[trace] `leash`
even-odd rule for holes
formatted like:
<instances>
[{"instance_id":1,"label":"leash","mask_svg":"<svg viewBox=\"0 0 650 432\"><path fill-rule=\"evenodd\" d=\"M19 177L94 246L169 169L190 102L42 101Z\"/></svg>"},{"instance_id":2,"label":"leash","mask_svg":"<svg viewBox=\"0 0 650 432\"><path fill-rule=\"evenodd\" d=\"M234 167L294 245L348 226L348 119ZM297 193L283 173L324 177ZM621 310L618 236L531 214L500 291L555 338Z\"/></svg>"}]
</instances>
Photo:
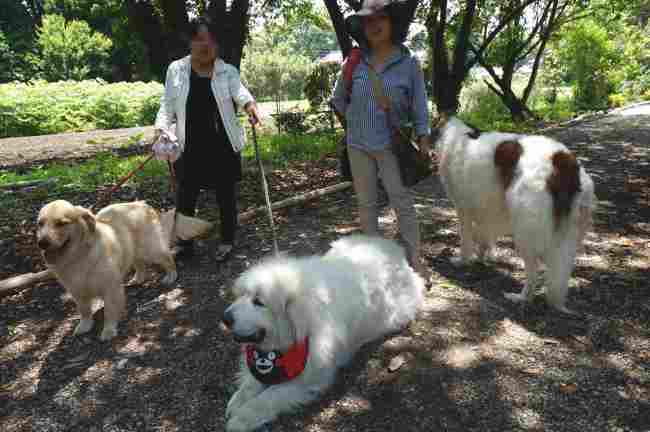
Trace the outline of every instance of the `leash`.
<instances>
[{"instance_id":1,"label":"leash","mask_svg":"<svg viewBox=\"0 0 650 432\"><path fill-rule=\"evenodd\" d=\"M96 212L99 208L104 206L110 202L110 199L114 193L118 190L131 178L138 172L143 169L146 164L156 155L152 152L149 156L136 167L118 181L108 192L101 194L97 202L91 207L91 211ZM168 161L168 166L170 174L170 185L172 192L175 192L175 186L176 178L172 162Z\"/></svg>"},{"instance_id":2,"label":"leash","mask_svg":"<svg viewBox=\"0 0 650 432\"><path fill-rule=\"evenodd\" d=\"M260 157L256 131L256 125L253 119L248 119L251 125L256 159L260 173L262 186L264 191L268 215L273 237L274 251L276 256L280 256L280 254L277 240L277 236L273 218L272 209L268 188L268 186L262 162Z\"/></svg>"}]
</instances>

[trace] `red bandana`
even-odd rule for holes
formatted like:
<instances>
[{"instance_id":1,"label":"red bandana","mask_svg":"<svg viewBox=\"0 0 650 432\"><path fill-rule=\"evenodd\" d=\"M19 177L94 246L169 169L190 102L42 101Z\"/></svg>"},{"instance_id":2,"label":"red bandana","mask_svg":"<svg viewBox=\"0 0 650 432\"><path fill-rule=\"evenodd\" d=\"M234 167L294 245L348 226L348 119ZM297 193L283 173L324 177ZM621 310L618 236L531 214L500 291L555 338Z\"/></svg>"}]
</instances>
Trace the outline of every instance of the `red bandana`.
<instances>
[{"instance_id":1,"label":"red bandana","mask_svg":"<svg viewBox=\"0 0 650 432\"><path fill-rule=\"evenodd\" d=\"M277 351L263 351L257 350L253 344L247 344L242 347L246 356L246 361L250 371L257 380L266 385L274 385L289 381L296 377L302 373L306 365L309 348L308 337L303 342L294 344L283 354Z\"/></svg>"}]
</instances>

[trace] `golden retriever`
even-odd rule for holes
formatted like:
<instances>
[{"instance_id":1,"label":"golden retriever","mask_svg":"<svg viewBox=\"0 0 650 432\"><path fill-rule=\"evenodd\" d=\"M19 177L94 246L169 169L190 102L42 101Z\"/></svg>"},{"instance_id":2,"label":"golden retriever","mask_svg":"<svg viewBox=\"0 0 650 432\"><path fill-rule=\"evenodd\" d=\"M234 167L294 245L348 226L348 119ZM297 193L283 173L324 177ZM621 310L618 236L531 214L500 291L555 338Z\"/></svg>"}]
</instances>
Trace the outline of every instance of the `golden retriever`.
<instances>
[{"instance_id":1,"label":"golden retriever","mask_svg":"<svg viewBox=\"0 0 650 432\"><path fill-rule=\"evenodd\" d=\"M146 264L154 264L163 268L167 274L162 280L162 284L171 284L177 280L177 272L171 244L176 238L187 239L202 235L212 227L211 223L195 218L184 216L171 210L161 214L143 201L110 205L94 215L91 211L63 200L58 200L43 206L38 217L37 242L48 268L54 272L58 280L75 301L81 319L74 332L76 336L89 331L94 325L91 308L93 300L97 298L104 301L105 323L101 335L103 342L117 335L117 324L125 307L124 278L134 268L136 273L131 282L138 283L144 281Z\"/></svg>"}]
</instances>

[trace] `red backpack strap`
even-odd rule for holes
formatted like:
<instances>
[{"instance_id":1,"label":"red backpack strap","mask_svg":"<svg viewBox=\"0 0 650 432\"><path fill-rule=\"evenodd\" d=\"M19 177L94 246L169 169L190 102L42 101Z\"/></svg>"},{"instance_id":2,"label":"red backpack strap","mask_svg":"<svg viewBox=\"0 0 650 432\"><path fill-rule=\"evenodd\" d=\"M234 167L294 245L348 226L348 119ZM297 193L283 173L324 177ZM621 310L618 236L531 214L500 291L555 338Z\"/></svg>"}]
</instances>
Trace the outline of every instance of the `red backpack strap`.
<instances>
[{"instance_id":1,"label":"red backpack strap","mask_svg":"<svg viewBox=\"0 0 650 432\"><path fill-rule=\"evenodd\" d=\"M353 47L350 52L344 64L343 69L343 77L346 87L347 103L349 103L352 91L352 76L357 65L360 63L362 55L361 49L358 47Z\"/></svg>"}]
</instances>

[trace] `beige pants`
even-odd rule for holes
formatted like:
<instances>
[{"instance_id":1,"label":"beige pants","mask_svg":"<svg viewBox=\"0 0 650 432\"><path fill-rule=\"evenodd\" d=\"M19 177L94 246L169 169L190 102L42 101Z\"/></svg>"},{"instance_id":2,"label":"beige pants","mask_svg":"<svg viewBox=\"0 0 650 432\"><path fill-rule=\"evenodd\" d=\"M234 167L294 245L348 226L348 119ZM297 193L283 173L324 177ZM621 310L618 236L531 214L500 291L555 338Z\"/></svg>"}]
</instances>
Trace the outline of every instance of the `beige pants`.
<instances>
[{"instance_id":1,"label":"beige pants","mask_svg":"<svg viewBox=\"0 0 650 432\"><path fill-rule=\"evenodd\" d=\"M366 152L348 146L348 151L353 178L353 183L358 201L360 221L364 233L371 235L378 235L377 184L377 175L379 174L388 195L391 207L396 210L401 238L404 241L409 262L419 257L420 236L413 198L409 190L402 184L397 157L389 150Z\"/></svg>"}]
</instances>

